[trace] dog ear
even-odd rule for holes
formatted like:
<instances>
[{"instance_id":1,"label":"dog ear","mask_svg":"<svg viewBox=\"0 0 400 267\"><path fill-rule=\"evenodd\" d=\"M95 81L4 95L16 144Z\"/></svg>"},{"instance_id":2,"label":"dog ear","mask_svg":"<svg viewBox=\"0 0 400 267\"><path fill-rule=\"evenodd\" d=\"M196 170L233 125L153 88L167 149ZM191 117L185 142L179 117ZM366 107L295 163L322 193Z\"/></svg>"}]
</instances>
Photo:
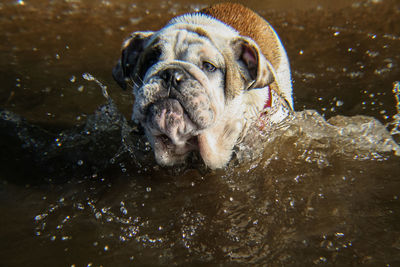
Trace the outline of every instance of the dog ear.
<instances>
[{"instance_id":1,"label":"dog ear","mask_svg":"<svg viewBox=\"0 0 400 267\"><path fill-rule=\"evenodd\" d=\"M252 39L245 37L240 37L232 41L232 46L235 59L239 66L240 72L242 77L245 81L245 89L263 88L275 81L275 72L272 65L265 57L256 43Z\"/></svg>"},{"instance_id":2,"label":"dog ear","mask_svg":"<svg viewBox=\"0 0 400 267\"><path fill-rule=\"evenodd\" d=\"M121 57L116 65L113 69L112 73L113 77L118 84L126 91L127 84L133 72L138 61L140 55L143 51L145 47L146 43L152 36L154 32L134 32L124 43L122 47L122 52Z\"/></svg>"}]
</instances>

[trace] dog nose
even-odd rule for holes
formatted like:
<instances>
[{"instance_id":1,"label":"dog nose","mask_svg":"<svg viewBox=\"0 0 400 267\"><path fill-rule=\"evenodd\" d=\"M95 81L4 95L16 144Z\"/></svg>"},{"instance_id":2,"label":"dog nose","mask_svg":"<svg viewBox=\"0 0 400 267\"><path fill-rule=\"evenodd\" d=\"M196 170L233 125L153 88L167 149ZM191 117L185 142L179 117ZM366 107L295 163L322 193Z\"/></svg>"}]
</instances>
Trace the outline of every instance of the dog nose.
<instances>
[{"instance_id":1,"label":"dog nose","mask_svg":"<svg viewBox=\"0 0 400 267\"><path fill-rule=\"evenodd\" d=\"M176 88L178 87L181 82L185 79L185 74L183 70L175 68L171 68L163 71L160 76L166 83L168 87L172 86Z\"/></svg>"}]
</instances>

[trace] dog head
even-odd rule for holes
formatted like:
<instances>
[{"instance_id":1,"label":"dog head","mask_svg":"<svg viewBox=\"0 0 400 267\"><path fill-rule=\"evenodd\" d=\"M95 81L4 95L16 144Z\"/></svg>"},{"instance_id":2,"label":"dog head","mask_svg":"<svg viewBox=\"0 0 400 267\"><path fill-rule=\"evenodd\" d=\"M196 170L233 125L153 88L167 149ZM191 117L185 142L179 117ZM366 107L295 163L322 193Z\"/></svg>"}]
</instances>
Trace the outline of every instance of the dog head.
<instances>
[{"instance_id":1,"label":"dog head","mask_svg":"<svg viewBox=\"0 0 400 267\"><path fill-rule=\"evenodd\" d=\"M251 39L240 35L232 28L208 16L197 14L189 14L174 19L158 32L135 32L123 45L121 58L113 70L113 76L120 86L125 89L131 84L135 98L132 119L143 126L146 135L153 148L157 162L162 165L173 165L183 161L190 151L198 150L205 164L213 169L223 167L230 159L234 145L243 133L247 121L257 115L268 97L266 90L256 90L267 86L273 82L273 76L268 63L257 44Z\"/></svg>"}]
</instances>

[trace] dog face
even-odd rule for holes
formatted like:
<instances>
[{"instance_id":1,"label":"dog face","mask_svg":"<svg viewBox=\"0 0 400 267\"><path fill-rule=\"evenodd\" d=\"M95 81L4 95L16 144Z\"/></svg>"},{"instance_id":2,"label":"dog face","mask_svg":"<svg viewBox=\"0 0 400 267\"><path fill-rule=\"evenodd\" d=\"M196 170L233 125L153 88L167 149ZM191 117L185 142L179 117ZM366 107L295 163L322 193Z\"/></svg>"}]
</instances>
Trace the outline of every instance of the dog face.
<instances>
[{"instance_id":1,"label":"dog face","mask_svg":"<svg viewBox=\"0 0 400 267\"><path fill-rule=\"evenodd\" d=\"M205 164L213 169L223 167L230 159L233 147L244 133L245 126L252 118L257 117L268 95L265 90L257 90L273 82L273 76L264 57L256 43L248 38L240 36L231 28L209 17L192 15L175 19L158 32L136 32L124 43L121 58L112 74L123 89L131 82L135 99L132 118L143 126L146 135L154 150L156 161L161 165L169 166L182 162L191 151L198 150Z\"/></svg>"}]
</instances>

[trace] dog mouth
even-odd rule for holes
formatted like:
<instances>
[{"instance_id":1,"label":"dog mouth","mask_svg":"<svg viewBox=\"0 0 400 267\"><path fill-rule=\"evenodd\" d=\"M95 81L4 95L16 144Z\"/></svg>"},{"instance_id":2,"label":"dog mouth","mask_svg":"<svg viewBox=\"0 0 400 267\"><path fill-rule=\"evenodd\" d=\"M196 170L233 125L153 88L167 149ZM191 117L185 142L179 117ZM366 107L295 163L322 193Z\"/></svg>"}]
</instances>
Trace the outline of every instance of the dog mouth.
<instances>
[{"instance_id":1,"label":"dog mouth","mask_svg":"<svg viewBox=\"0 0 400 267\"><path fill-rule=\"evenodd\" d=\"M157 69L148 75L143 86L136 91L133 117L141 123L152 146L157 163L161 165L168 166L183 162L186 158L190 151L202 149L198 138L208 129L213 126L216 120L216 107L212 95L212 91L207 79L200 70L194 70L189 66L183 66L170 64L168 68Z\"/></svg>"},{"instance_id":2,"label":"dog mouth","mask_svg":"<svg viewBox=\"0 0 400 267\"><path fill-rule=\"evenodd\" d=\"M171 98L167 98L159 101L149 106L148 115L144 124L146 130L148 135L152 136L152 143L157 161L163 165L171 165L178 161L182 161L190 151L198 150L198 144L197 137L199 133L199 128L190 118L179 101Z\"/></svg>"}]
</instances>

